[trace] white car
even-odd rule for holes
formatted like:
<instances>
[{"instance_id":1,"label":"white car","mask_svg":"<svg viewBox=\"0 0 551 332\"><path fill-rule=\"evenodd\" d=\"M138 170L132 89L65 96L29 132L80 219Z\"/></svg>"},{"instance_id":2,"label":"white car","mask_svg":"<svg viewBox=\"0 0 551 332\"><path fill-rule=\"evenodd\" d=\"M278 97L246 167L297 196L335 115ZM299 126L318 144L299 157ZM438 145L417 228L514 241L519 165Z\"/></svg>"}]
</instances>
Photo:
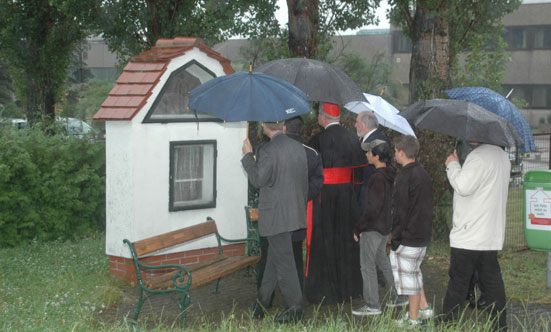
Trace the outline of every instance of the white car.
<instances>
[{"instance_id":1,"label":"white car","mask_svg":"<svg viewBox=\"0 0 551 332\"><path fill-rule=\"evenodd\" d=\"M87 123L79 119L71 118L60 117L56 119L57 123L65 128L70 135L81 137L94 131L94 129ZM27 128L27 119L11 119L12 123L15 127L19 129L23 129Z\"/></svg>"}]
</instances>

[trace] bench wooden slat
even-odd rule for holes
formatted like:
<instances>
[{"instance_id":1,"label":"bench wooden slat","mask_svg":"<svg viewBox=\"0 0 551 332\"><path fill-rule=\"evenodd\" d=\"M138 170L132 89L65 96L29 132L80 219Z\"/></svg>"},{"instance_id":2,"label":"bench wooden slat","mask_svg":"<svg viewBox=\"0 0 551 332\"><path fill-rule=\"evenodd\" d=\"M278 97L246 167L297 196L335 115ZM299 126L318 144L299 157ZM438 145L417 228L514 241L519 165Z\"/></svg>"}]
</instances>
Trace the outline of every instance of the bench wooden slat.
<instances>
[{"instance_id":1,"label":"bench wooden slat","mask_svg":"<svg viewBox=\"0 0 551 332\"><path fill-rule=\"evenodd\" d=\"M259 262L260 257L256 256L233 256L231 257L226 257L223 259L201 269L191 272L192 276L192 283L190 289L192 289L208 283L212 281L255 264ZM167 289L174 288L173 286L172 277L175 272L171 272L169 278L161 282L156 281L154 285L151 285L156 289ZM183 283L183 284L187 283L187 277Z\"/></svg>"},{"instance_id":2,"label":"bench wooden slat","mask_svg":"<svg viewBox=\"0 0 551 332\"><path fill-rule=\"evenodd\" d=\"M163 288L167 286L172 285L172 277L178 272L175 270L153 277L146 282L147 287L152 289ZM191 272L192 272L218 262L227 258L227 257L220 255L215 256L207 259L198 263L192 264L185 267Z\"/></svg>"},{"instance_id":3,"label":"bench wooden slat","mask_svg":"<svg viewBox=\"0 0 551 332\"><path fill-rule=\"evenodd\" d=\"M237 271L254 264L258 263L260 260L260 256L233 256L218 263L212 265L205 268L192 273L192 284L191 288L197 287Z\"/></svg>"},{"instance_id":4,"label":"bench wooden slat","mask_svg":"<svg viewBox=\"0 0 551 332\"><path fill-rule=\"evenodd\" d=\"M209 221L196 225L174 231L138 241L133 243L136 254L138 257L180 244L202 237L209 234L216 233L217 231L216 225L214 220L209 220Z\"/></svg>"}]
</instances>

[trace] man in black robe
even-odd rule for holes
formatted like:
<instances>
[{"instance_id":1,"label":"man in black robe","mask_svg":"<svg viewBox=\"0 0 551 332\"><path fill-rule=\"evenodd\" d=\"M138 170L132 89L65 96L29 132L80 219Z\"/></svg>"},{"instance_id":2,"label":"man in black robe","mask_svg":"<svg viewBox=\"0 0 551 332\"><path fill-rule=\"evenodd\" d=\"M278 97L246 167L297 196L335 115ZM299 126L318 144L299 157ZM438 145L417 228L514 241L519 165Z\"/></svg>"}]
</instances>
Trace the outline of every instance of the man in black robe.
<instances>
[{"instance_id":1,"label":"man in black robe","mask_svg":"<svg viewBox=\"0 0 551 332\"><path fill-rule=\"evenodd\" d=\"M324 170L324 183L320 196L313 200L312 218L308 230L308 253L306 274L305 293L308 300L313 303L338 303L362 295L362 279L360 270L359 247L353 238L353 224L359 218L360 212L358 204L358 188L355 188L355 177L361 183L361 167L367 163L365 155L361 149L359 140L356 135L339 124L340 110L338 105L325 103L319 106L318 122L325 129L312 138L309 145L321 153Z\"/></svg>"}]
</instances>

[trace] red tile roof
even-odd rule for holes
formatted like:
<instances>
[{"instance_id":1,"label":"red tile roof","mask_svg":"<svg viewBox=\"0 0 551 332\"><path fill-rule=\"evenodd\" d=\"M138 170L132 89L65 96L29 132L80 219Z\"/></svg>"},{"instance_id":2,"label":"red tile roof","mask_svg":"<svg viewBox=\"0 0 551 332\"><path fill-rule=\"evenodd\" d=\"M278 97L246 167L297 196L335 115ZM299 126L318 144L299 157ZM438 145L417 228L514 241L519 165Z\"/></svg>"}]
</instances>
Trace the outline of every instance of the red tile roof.
<instances>
[{"instance_id":1,"label":"red tile roof","mask_svg":"<svg viewBox=\"0 0 551 332\"><path fill-rule=\"evenodd\" d=\"M173 58L178 57L184 54L195 47L205 53L210 57L219 61L226 75L235 72L230 65L230 61L208 47L201 38L179 37L173 39L159 39L154 47L131 58L130 62L126 65L113 88L99 110L94 116L94 120L131 120L141 109L145 104L153 89L158 83L160 78L166 70L167 66Z\"/></svg>"}]
</instances>

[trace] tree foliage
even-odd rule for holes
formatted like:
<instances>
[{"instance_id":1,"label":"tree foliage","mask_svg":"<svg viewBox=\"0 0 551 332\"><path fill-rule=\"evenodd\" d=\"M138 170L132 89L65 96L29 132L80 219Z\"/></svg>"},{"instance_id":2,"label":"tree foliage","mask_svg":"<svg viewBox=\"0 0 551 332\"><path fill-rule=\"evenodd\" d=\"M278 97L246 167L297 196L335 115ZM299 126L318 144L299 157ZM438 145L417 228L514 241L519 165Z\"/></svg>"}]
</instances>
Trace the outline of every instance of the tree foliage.
<instances>
[{"instance_id":1,"label":"tree foliage","mask_svg":"<svg viewBox=\"0 0 551 332\"><path fill-rule=\"evenodd\" d=\"M9 66L15 86L17 95L22 102L28 118L32 122L36 121L43 117L54 118L54 105L60 94L62 85L66 77L66 71L75 47L86 35L88 27L94 17L99 0L25 0L13 1L1 0L0 5L0 54Z\"/></svg>"},{"instance_id":2,"label":"tree foliage","mask_svg":"<svg viewBox=\"0 0 551 332\"><path fill-rule=\"evenodd\" d=\"M331 47L327 47L332 36L338 31L358 28L365 25L378 22L374 15L375 9L379 6L380 0L287 0L288 10L288 28L287 37L290 55L294 57L302 57L322 59L328 52Z\"/></svg>"},{"instance_id":3,"label":"tree foliage","mask_svg":"<svg viewBox=\"0 0 551 332\"><path fill-rule=\"evenodd\" d=\"M12 101L13 91L12 81L8 71L8 67L0 60L0 107L4 106Z\"/></svg>"},{"instance_id":4,"label":"tree foliage","mask_svg":"<svg viewBox=\"0 0 551 332\"><path fill-rule=\"evenodd\" d=\"M261 36L279 29L274 15L276 8L276 0L105 0L102 5L101 14L97 24L97 31L101 33L110 49L118 54L123 58L135 55L154 46L157 40L161 38L188 37L199 37L205 40L207 44L212 45L233 35L253 36Z\"/></svg>"},{"instance_id":5,"label":"tree foliage","mask_svg":"<svg viewBox=\"0 0 551 332\"><path fill-rule=\"evenodd\" d=\"M464 56L464 64L461 65L457 62L451 65L453 86L481 86L489 88L497 92L501 92L501 82L504 76L507 65L510 60L510 53L505 51L507 44L504 42L502 36L496 31L489 33L481 33L472 36L465 44L466 48L462 53ZM500 23L499 27L504 28Z\"/></svg>"},{"instance_id":6,"label":"tree foliage","mask_svg":"<svg viewBox=\"0 0 551 332\"><path fill-rule=\"evenodd\" d=\"M83 83L76 83L68 86L66 96L62 100L60 104L62 108L61 116L66 117L71 117L79 119L91 124L95 128L103 131L105 125L105 121L92 121L93 116L100 108L102 103L105 101L114 85L114 81L106 80L97 80L93 79Z\"/></svg>"},{"instance_id":7,"label":"tree foliage","mask_svg":"<svg viewBox=\"0 0 551 332\"><path fill-rule=\"evenodd\" d=\"M407 103L407 92L400 82L396 80L393 71L393 66L390 64L389 59L384 51L378 51L373 56L369 62L366 57L356 53L344 55L343 59L338 62L338 66L359 86L362 91L375 95L379 95L384 94L384 98L392 104L399 108Z\"/></svg>"},{"instance_id":8,"label":"tree foliage","mask_svg":"<svg viewBox=\"0 0 551 332\"><path fill-rule=\"evenodd\" d=\"M401 27L406 35L410 37L413 46L410 71L410 103L422 98L434 98L440 96L443 89L452 87L450 68L456 65L459 53L466 50L473 45L473 39L480 35L493 36L500 36L501 21L502 17L520 6L521 0L492 0L488 1L468 0L389 0L390 9L389 16L393 24Z\"/></svg>"}]
</instances>

